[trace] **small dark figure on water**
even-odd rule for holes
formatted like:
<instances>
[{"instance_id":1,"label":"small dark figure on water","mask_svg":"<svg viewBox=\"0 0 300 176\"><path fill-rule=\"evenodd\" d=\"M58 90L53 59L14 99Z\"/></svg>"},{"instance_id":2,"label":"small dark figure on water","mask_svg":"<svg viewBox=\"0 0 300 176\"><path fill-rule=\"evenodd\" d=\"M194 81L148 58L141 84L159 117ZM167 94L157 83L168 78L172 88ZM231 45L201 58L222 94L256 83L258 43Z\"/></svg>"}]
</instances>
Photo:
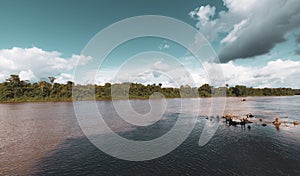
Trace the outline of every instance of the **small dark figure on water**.
<instances>
[{"instance_id":1,"label":"small dark figure on water","mask_svg":"<svg viewBox=\"0 0 300 176\"><path fill-rule=\"evenodd\" d=\"M246 115L248 119L249 118L253 118L255 116L250 113Z\"/></svg>"},{"instance_id":2,"label":"small dark figure on water","mask_svg":"<svg viewBox=\"0 0 300 176\"><path fill-rule=\"evenodd\" d=\"M242 127L246 128L245 127L246 122L244 120L240 122L241 127Z\"/></svg>"},{"instance_id":3,"label":"small dark figure on water","mask_svg":"<svg viewBox=\"0 0 300 176\"><path fill-rule=\"evenodd\" d=\"M226 118L226 124L230 122L231 121L232 121L230 118Z\"/></svg>"},{"instance_id":4,"label":"small dark figure on water","mask_svg":"<svg viewBox=\"0 0 300 176\"><path fill-rule=\"evenodd\" d=\"M234 121L230 118L228 121L229 121L229 125L232 126L236 126L236 122Z\"/></svg>"}]
</instances>

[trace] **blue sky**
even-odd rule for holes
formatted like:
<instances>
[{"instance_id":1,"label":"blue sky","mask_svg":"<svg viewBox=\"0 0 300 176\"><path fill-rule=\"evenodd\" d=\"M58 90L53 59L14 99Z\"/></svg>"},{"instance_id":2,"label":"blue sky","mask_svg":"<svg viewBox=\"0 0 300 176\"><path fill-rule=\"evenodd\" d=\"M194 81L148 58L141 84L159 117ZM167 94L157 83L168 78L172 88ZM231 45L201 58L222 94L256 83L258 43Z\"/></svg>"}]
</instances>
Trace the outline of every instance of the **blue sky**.
<instances>
[{"instance_id":1,"label":"blue sky","mask_svg":"<svg viewBox=\"0 0 300 176\"><path fill-rule=\"evenodd\" d=\"M221 63L217 64L222 68L225 82L231 85L241 84L256 87L287 87L300 88L300 4L295 0L195 0L184 1L174 0L153 0L149 1L131 0L103 0L99 1L89 0L85 1L79 0L70 1L64 0L59 1L33 0L22 1L16 0L0 0L0 81L4 80L11 74L19 74L24 79L35 81L48 76L57 76L57 82L63 82L74 79L74 69L80 67L86 71L86 75L82 76L81 83L94 83L134 81L144 83L161 82L166 86L173 86L190 83L182 76L171 79L167 75L162 76L166 69L174 70L175 64L171 67L173 60L168 57L164 58L139 58L139 60L147 60L147 64L138 61L129 63L136 68L134 72L127 71L121 75L128 75L119 79L113 77L118 71L125 61L140 53L151 51L166 53L174 57L184 65L192 76L197 86L207 82L211 83L210 77L204 69L210 66L207 62L196 63L192 56L183 47L172 41L163 38L153 37L147 37L126 42L115 49L107 58L95 77L95 70L89 70L94 58L87 56L81 55L82 50L91 39L100 31L108 26L126 18L143 15L161 15L171 17L182 21L192 26L204 35L212 45ZM162 72L161 76L157 76L158 72Z\"/></svg>"},{"instance_id":2,"label":"blue sky","mask_svg":"<svg viewBox=\"0 0 300 176\"><path fill-rule=\"evenodd\" d=\"M25 48L35 46L50 51L57 51L61 52L67 57L73 54L79 54L88 41L98 32L107 26L126 18L142 15L161 15L173 17L177 19L182 20L194 26L196 22L190 18L188 13L196 7L207 2L212 2L218 6L222 6L222 1L193 1L187 2L176 0L153 0L149 1L131 0L102 0L98 1L92 0L74 0L70 1L66 0L28 0L24 1L14 0L1 0L0 13L1 24L0 33L1 42L0 47L3 48L20 47Z\"/></svg>"}]
</instances>

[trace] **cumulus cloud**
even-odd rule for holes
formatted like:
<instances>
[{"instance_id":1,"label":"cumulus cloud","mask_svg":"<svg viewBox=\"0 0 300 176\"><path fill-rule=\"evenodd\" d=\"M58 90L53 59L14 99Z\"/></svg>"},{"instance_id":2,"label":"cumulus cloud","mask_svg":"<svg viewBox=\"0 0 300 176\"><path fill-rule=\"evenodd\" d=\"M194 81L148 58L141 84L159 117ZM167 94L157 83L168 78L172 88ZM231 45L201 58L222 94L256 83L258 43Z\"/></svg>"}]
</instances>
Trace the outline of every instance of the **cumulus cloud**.
<instances>
[{"instance_id":1,"label":"cumulus cloud","mask_svg":"<svg viewBox=\"0 0 300 176\"><path fill-rule=\"evenodd\" d=\"M237 85L243 85L262 88L267 87L284 87L299 88L298 86L300 82L296 82L300 79L300 71L299 69L300 65L300 61L295 61L278 59L274 61L269 61L267 65L263 67L243 66L237 65L231 61L230 62L221 64L225 79L226 83L232 86Z\"/></svg>"},{"instance_id":2,"label":"cumulus cloud","mask_svg":"<svg viewBox=\"0 0 300 176\"><path fill-rule=\"evenodd\" d=\"M106 82L116 83L131 82L135 82L145 84L162 83L164 87L177 87L188 84L192 86L196 86L204 82L207 82L208 80L203 69L198 69L200 66L195 70L193 66L196 64L185 63L169 58L154 58L152 59L148 58L146 59L140 58L137 60L132 60L123 65L119 68L109 69L100 69L96 75L97 76L92 75L96 73L92 71L90 77L95 79L94 83L103 85ZM190 60L183 60L186 62L193 62Z\"/></svg>"},{"instance_id":3,"label":"cumulus cloud","mask_svg":"<svg viewBox=\"0 0 300 176\"><path fill-rule=\"evenodd\" d=\"M248 13L252 11L252 10L258 2L261 2L258 0L223 0L224 4L229 10L234 12L235 13L239 14Z\"/></svg>"},{"instance_id":4,"label":"cumulus cloud","mask_svg":"<svg viewBox=\"0 0 300 176\"><path fill-rule=\"evenodd\" d=\"M36 77L32 71L30 70L26 70L28 71L20 71L19 76L21 80L32 80L36 79Z\"/></svg>"},{"instance_id":5,"label":"cumulus cloud","mask_svg":"<svg viewBox=\"0 0 300 176\"><path fill-rule=\"evenodd\" d=\"M120 68L109 68L97 70L91 70L85 68L84 76L81 80L80 84L103 84L107 82L115 83L128 82L136 82L145 84L160 83L167 87L178 87L182 85L188 84L192 86L199 86L205 83L211 83L211 79L215 79L213 75L208 75L207 68L214 68L213 64L207 62L199 63L195 63L195 59L191 57L177 59L167 58L139 59L130 61ZM69 58L63 58L59 52L50 52L37 48L29 48L27 49L17 48L6 50L0 50L0 80L2 81L9 77L10 74L19 74L22 80L37 81L42 78L46 78L49 76L56 76L56 82L63 83L74 79L74 75L67 73L79 65L86 66L92 58L90 57L74 55ZM257 87L287 87L298 88L300 77L300 61L295 61L283 59L278 59L274 61L270 61L264 66L241 66L232 61L225 63L218 64L218 67L222 69L225 81L223 81L231 86L238 85L243 85ZM218 86L224 86L224 84L219 84ZM209 73L213 74L214 72Z\"/></svg>"},{"instance_id":6,"label":"cumulus cloud","mask_svg":"<svg viewBox=\"0 0 300 176\"><path fill-rule=\"evenodd\" d=\"M300 3L296 0L260 0L262 1L254 0L223 0L225 6L229 9L226 11L222 11L218 13L218 18L212 19L210 18L203 23L203 19L207 19L208 15L200 17L199 14L209 14L204 6L198 8L200 12L191 12L190 15L197 16L199 21L196 25L203 34L211 41L223 36L222 45L219 53L220 61L225 62L240 58L247 58L265 54L275 47L276 44L286 41L285 35L296 28L300 27Z\"/></svg>"},{"instance_id":7,"label":"cumulus cloud","mask_svg":"<svg viewBox=\"0 0 300 176\"><path fill-rule=\"evenodd\" d=\"M87 64L92 58L87 56L73 55L69 58L64 58L61 56L62 54L56 51L45 51L39 48L34 47L32 48L21 48L15 47L11 49L4 49L0 50L0 81L4 81L7 78L12 74L18 74L22 80L37 81L42 78L46 78L49 76L55 76L60 78L56 81L60 81L63 82L63 78L71 78L65 76L66 72L71 70L78 66Z\"/></svg>"},{"instance_id":8,"label":"cumulus cloud","mask_svg":"<svg viewBox=\"0 0 300 176\"><path fill-rule=\"evenodd\" d=\"M139 69L128 71L124 71L116 69L114 70L101 70L96 82L98 84L103 84L106 82L116 83L129 82L136 82L144 84L162 83L166 87L177 87L188 84L194 86L200 86L205 83L212 84L212 82L221 84L214 84L216 86L225 86L225 84L229 84L230 86L241 85L245 85L249 87L256 87L260 88L269 87L284 87L299 88L300 72L300 61L278 59L274 61L270 61L264 66L241 66L232 61L225 63L217 64L217 67L222 69L224 79L219 82L211 79L214 79L214 72L207 73L207 69L216 67L216 63L203 62L201 66L193 67L191 63L195 64L192 59L187 59L184 64L170 66L164 61L158 61L148 65L139 66Z\"/></svg>"},{"instance_id":9,"label":"cumulus cloud","mask_svg":"<svg viewBox=\"0 0 300 176\"><path fill-rule=\"evenodd\" d=\"M201 8L196 8L195 10L190 12L189 15L193 18L197 18L200 22L203 26L204 25L215 15L215 12L216 8L214 7L209 6L211 5L208 5L204 6L199 7Z\"/></svg>"},{"instance_id":10,"label":"cumulus cloud","mask_svg":"<svg viewBox=\"0 0 300 176\"><path fill-rule=\"evenodd\" d=\"M66 81L70 81L74 79L73 75L65 73L62 73L56 78L55 82L60 83L65 83Z\"/></svg>"}]
</instances>

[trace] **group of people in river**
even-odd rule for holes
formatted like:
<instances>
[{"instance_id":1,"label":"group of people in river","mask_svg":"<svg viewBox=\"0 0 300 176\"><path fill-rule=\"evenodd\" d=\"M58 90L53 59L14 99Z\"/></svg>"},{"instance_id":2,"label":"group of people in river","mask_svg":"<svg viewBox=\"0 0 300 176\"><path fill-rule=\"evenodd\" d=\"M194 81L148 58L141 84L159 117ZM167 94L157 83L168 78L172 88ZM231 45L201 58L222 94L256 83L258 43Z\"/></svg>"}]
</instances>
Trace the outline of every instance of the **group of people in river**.
<instances>
[{"instance_id":1,"label":"group of people in river","mask_svg":"<svg viewBox=\"0 0 300 176\"><path fill-rule=\"evenodd\" d=\"M226 114L222 117L225 119L226 124L229 124L229 126L234 126L241 125L241 127L246 128L246 123L248 129L251 129L251 125L249 125L253 123L255 124L259 124L265 127L268 124L273 124L279 131L279 129L281 125L286 125L284 126L289 127L289 124L294 124L292 125L296 126L300 123L297 121L283 121L283 124L281 121L279 117L277 117L272 121L265 121L261 118L257 118L252 114L250 113L248 114L247 114L243 117L239 117L239 116L232 114ZM258 121L256 120L258 119Z\"/></svg>"}]
</instances>

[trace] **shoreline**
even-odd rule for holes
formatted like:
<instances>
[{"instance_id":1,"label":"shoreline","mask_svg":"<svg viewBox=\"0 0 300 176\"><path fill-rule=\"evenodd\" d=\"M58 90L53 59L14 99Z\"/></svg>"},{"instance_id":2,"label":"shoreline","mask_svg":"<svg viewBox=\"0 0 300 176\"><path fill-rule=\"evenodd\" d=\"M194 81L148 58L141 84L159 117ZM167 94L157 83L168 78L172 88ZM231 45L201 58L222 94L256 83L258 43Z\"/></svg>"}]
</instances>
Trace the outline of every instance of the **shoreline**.
<instances>
[{"instance_id":1,"label":"shoreline","mask_svg":"<svg viewBox=\"0 0 300 176\"><path fill-rule=\"evenodd\" d=\"M101 98L99 99L95 99L77 100L70 99L60 100L56 100L52 99L48 100L20 100L4 101L0 101L0 104L11 104L28 103L41 103L54 102L52 103L59 102L71 102L80 101L78 102L85 101L112 101L112 99L113 98ZM224 97L220 96L210 97L163 97L166 99L190 99L201 98L205 99L214 98L240 98L241 100L246 98L249 97L251 98L256 97L289 97L300 96L300 95L286 95L282 96L248 96L244 97L228 96ZM133 98L129 98L129 100L147 100L150 98L142 97L137 97ZM113 100L127 100L127 98L114 98ZM151 98L154 99L164 99L162 98Z\"/></svg>"}]
</instances>

